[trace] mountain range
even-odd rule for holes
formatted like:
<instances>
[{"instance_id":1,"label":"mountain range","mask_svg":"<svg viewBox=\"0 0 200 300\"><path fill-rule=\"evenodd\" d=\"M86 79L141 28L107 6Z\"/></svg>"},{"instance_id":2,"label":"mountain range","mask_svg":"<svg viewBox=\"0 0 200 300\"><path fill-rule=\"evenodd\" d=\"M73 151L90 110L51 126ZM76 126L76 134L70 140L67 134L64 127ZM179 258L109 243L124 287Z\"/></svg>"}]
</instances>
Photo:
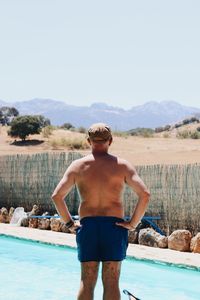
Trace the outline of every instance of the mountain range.
<instances>
[{"instance_id":1,"label":"mountain range","mask_svg":"<svg viewBox=\"0 0 200 300\"><path fill-rule=\"evenodd\" d=\"M162 101L160 102L150 101L142 105L135 106L128 110L119 107L111 106L105 103L97 102L99 103L94 103L90 106L80 106L70 105L60 101L49 99L41 99L37 98L32 100L9 103L0 100L0 106L13 106L18 109L20 115L29 114L39 114L43 115L51 120L51 124L56 125L61 125L68 122L77 127L83 126L87 127L96 122L104 122L109 124L113 130L127 130L139 127L143 127L154 128L159 126L163 126L168 124L172 124L186 117L200 113L200 108L185 106L175 101Z\"/></svg>"}]
</instances>

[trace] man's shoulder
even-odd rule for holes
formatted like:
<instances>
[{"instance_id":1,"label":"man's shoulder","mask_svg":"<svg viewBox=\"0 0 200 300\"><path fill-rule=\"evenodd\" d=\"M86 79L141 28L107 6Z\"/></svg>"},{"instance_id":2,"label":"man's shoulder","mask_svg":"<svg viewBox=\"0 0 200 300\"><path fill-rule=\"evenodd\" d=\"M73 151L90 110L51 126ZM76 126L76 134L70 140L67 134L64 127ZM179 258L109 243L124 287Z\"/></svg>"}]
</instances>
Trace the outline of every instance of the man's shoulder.
<instances>
[{"instance_id":1,"label":"man's shoulder","mask_svg":"<svg viewBox=\"0 0 200 300\"><path fill-rule=\"evenodd\" d=\"M127 160L123 158L116 156L112 156L113 158L116 162L118 167L121 167L119 168L125 171L127 171L134 168L132 164Z\"/></svg>"},{"instance_id":2,"label":"man's shoulder","mask_svg":"<svg viewBox=\"0 0 200 300\"><path fill-rule=\"evenodd\" d=\"M131 163L125 159L120 157L117 157L118 163L118 164L123 166L128 167L132 164Z\"/></svg>"},{"instance_id":3,"label":"man's shoulder","mask_svg":"<svg viewBox=\"0 0 200 300\"><path fill-rule=\"evenodd\" d=\"M93 158L92 157L91 155L87 155L85 156L75 160L70 164L73 166L80 166L88 161L89 161Z\"/></svg>"}]
</instances>

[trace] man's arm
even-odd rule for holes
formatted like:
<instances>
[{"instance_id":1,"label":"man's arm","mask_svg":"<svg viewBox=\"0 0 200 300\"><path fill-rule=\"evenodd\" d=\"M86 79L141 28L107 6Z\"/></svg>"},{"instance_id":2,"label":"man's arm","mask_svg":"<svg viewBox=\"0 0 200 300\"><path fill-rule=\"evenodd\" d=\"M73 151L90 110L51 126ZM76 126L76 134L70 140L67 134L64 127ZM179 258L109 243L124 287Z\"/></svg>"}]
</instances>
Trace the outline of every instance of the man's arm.
<instances>
[{"instance_id":1,"label":"man's arm","mask_svg":"<svg viewBox=\"0 0 200 300\"><path fill-rule=\"evenodd\" d=\"M73 221L66 204L64 200L65 196L68 194L75 183L75 163L72 163L68 168L65 173L63 177L60 182L59 182L52 195L52 199L58 213L62 218L65 223L67 222Z\"/></svg>"},{"instance_id":2,"label":"man's arm","mask_svg":"<svg viewBox=\"0 0 200 300\"><path fill-rule=\"evenodd\" d=\"M126 166L127 168L125 179L125 182L135 191L139 198L137 203L130 221L129 222L119 223L118 224L130 230L136 228L142 217L143 217L149 202L150 194L149 190L147 188L142 180L137 173L134 167L132 167L128 162Z\"/></svg>"}]
</instances>

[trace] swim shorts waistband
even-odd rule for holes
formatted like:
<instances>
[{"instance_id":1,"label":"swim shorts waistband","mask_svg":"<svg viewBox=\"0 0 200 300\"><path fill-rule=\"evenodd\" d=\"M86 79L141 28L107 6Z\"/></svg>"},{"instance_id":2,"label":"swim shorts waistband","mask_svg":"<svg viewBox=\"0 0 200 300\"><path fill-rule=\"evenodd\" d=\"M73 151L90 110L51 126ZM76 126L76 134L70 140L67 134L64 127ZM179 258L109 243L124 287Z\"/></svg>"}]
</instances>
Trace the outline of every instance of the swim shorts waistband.
<instances>
[{"instance_id":1,"label":"swim shorts waistband","mask_svg":"<svg viewBox=\"0 0 200 300\"><path fill-rule=\"evenodd\" d=\"M102 221L100 222L104 221L107 222L105 221L113 222L111 221L116 222L121 222L119 221L123 222L124 220L125 219L113 216L87 216L85 217L84 217L80 219L80 223L84 223L85 221L89 222L87 221L96 221L94 222Z\"/></svg>"}]
</instances>

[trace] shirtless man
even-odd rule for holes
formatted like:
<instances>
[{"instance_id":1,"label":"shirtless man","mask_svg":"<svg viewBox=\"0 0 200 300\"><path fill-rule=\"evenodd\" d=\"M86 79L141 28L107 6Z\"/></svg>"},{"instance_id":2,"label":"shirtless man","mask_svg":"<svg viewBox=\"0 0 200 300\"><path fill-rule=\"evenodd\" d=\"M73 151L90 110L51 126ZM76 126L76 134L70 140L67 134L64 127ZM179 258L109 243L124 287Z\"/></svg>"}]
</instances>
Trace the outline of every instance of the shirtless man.
<instances>
[{"instance_id":1,"label":"shirtless man","mask_svg":"<svg viewBox=\"0 0 200 300\"><path fill-rule=\"evenodd\" d=\"M134 167L127 161L109 154L108 149L112 142L112 134L110 128L105 124L102 123L92 124L88 131L88 141L91 146L92 153L71 163L55 190L52 196L53 201L59 214L71 232L76 232L76 237L78 252L78 258L81 263L81 279L80 288L77 300L92 300L98 275L98 270L100 262L102 263L103 300L120 300L119 279L120 275L121 263L125 257L128 244L128 230L134 230L140 221L144 214L148 204L150 195L148 189L138 175ZM125 221L122 198L124 183L129 185L137 194L139 198L130 221ZM64 200L65 197L69 192L73 185L77 185L81 200L79 211L80 223L74 222Z\"/></svg>"}]
</instances>

